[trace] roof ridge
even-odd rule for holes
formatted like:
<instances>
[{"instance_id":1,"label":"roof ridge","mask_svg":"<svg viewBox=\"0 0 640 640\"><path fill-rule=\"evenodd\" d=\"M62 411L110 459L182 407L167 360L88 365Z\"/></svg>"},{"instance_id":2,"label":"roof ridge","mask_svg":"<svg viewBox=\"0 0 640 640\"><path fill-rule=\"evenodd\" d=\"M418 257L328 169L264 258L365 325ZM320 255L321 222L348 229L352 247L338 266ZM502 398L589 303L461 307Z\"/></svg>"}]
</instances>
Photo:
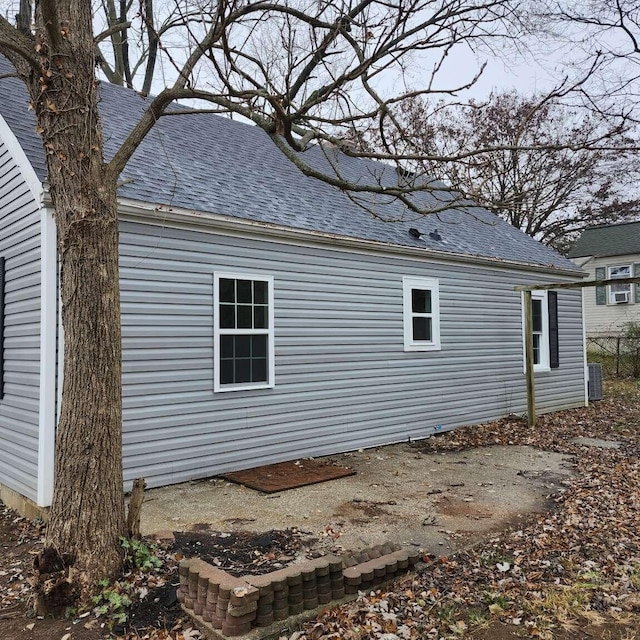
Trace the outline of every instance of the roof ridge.
<instances>
[{"instance_id":1,"label":"roof ridge","mask_svg":"<svg viewBox=\"0 0 640 640\"><path fill-rule=\"evenodd\" d=\"M604 224L594 225L586 228L582 231L584 232L597 229L610 228L615 228L627 225L633 225L637 224L640 225L640 220L633 221L627 221L618 223Z\"/></svg>"}]
</instances>

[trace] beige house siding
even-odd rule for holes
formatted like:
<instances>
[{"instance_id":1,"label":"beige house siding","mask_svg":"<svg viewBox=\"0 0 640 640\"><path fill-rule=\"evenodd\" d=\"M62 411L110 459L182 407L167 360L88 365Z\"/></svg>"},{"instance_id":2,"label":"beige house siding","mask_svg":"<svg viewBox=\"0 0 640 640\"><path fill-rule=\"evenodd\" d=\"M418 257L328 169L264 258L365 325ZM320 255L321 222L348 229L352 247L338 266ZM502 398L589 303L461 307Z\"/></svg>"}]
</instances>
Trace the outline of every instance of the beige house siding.
<instances>
[{"instance_id":1,"label":"beige house siding","mask_svg":"<svg viewBox=\"0 0 640 640\"><path fill-rule=\"evenodd\" d=\"M584 300L586 333L590 336L617 335L623 332L625 324L631 322L640 322L640 304L636 302L636 288L640 287L639 283L631 286L631 298L629 304L611 304L607 290L607 303L603 305L596 305L596 290L593 286L583 290ZM616 256L572 258L574 262L590 275L588 279L596 279L596 268L603 267L631 265L632 273L634 264L640 263L640 254Z\"/></svg>"}]
</instances>

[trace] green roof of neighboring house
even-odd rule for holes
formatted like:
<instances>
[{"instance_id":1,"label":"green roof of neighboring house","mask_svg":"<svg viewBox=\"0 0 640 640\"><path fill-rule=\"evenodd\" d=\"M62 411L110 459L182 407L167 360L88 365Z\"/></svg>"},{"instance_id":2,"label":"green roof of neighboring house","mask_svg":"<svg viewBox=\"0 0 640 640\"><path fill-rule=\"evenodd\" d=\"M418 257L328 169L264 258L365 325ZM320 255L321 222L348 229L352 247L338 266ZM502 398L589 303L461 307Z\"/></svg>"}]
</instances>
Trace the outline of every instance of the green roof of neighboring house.
<instances>
[{"instance_id":1,"label":"green roof of neighboring house","mask_svg":"<svg viewBox=\"0 0 640 640\"><path fill-rule=\"evenodd\" d=\"M590 256L599 257L632 254L640 254L640 221L613 225L606 225L585 229L575 245L568 254L569 258Z\"/></svg>"}]
</instances>

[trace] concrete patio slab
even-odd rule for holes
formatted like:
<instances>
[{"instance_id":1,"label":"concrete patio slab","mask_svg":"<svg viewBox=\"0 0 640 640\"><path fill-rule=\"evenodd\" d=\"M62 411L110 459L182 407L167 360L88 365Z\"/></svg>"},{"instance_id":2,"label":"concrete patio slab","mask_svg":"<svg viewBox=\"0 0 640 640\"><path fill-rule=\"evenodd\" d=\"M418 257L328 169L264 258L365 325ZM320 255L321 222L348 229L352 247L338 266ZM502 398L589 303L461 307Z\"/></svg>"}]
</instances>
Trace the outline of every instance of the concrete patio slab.
<instances>
[{"instance_id":1,"label":"concrete patio slab","mask_svg":"<svg viewBox=\"0 0 640 640\"><path fill-rule=\"evenodd\" d=\"M417 546L439 556L467 546L510 525L515 525L531 514L543 512L550 507L549 496L562 489L562 483L572 476L574 466L570 456L523 446L495 446L457 452L423 454L409 443L384 447L327 457L339 464L351 466L358 472L354 476L273 494L265 494L215 478L148 490L143 505L141 526L143 534L191 530L196 525L208 524L213 531L263 531L274 529L296 528L309 532L318 539L314 545L318 551L326 552L340 546L348 550L356 550L389 541Z\"/></svg>"}]
</instances>

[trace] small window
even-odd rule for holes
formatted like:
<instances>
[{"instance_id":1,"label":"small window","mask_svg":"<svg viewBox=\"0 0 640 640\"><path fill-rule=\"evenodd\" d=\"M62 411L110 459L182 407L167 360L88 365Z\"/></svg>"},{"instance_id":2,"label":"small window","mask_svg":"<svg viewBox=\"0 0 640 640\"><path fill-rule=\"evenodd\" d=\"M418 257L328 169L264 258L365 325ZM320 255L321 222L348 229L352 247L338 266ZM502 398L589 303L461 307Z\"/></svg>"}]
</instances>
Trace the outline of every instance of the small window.
<instances>
[{"instance_id":1,"label":"small window","mask_svg":"<svg viewBox=\"0 0 640 640\"><path fill-rule=\"evenodd\" d=\"M547 291L532 291L532 323L533 347L534 371L548 371L550 368L550 353L549 312ZM523 305L523 328L524 326L524 303Z\"/></svg>"},{"instance_id":2,"label":"small window","mask_svg":"<svg viewBox=\"0 0 640 640\"><path fill-rule=\"evenodd\" d=\"M273 279L269 277L233 274L214 274L214 352L214 391L238 390L274 387L273 296Z\"/></svg>"},{"instance_id":3,"label":"small window","mask_svg":"<svg viewBox=\"0 0 640 640\"><path fill-rule=\"evenodd\" d=\"M610 304L620 304L629 303L631 300L631 286L630 282L625 284L613 284L608 287ZM623 278L631 278L631 265L625 265L623 266L612 266L608 267L608 279Z\"/></svg>"},{"instance_id":4,"label":"small window","mask_svg":"<svg viewBox=\"0 0 640 640\"><path fill-rule=\"evenodd\" d=\"M403 283L404 348L405 351L419 351L440 350L439 299L439 288L437 279L429 278L420 278L404 277Z\"/></svg>"},{"instance_id":5,"label":"small window","mask_svg":"<svg viewBox=\"0 0 640 640\"><path fill-rule=\"evenodd\" d=\"M535 297L532 297L532 321L533 347L534 365L541 365L544 360L544 334L543 311L543 299Z\"/></svg>"}]
</instances>

